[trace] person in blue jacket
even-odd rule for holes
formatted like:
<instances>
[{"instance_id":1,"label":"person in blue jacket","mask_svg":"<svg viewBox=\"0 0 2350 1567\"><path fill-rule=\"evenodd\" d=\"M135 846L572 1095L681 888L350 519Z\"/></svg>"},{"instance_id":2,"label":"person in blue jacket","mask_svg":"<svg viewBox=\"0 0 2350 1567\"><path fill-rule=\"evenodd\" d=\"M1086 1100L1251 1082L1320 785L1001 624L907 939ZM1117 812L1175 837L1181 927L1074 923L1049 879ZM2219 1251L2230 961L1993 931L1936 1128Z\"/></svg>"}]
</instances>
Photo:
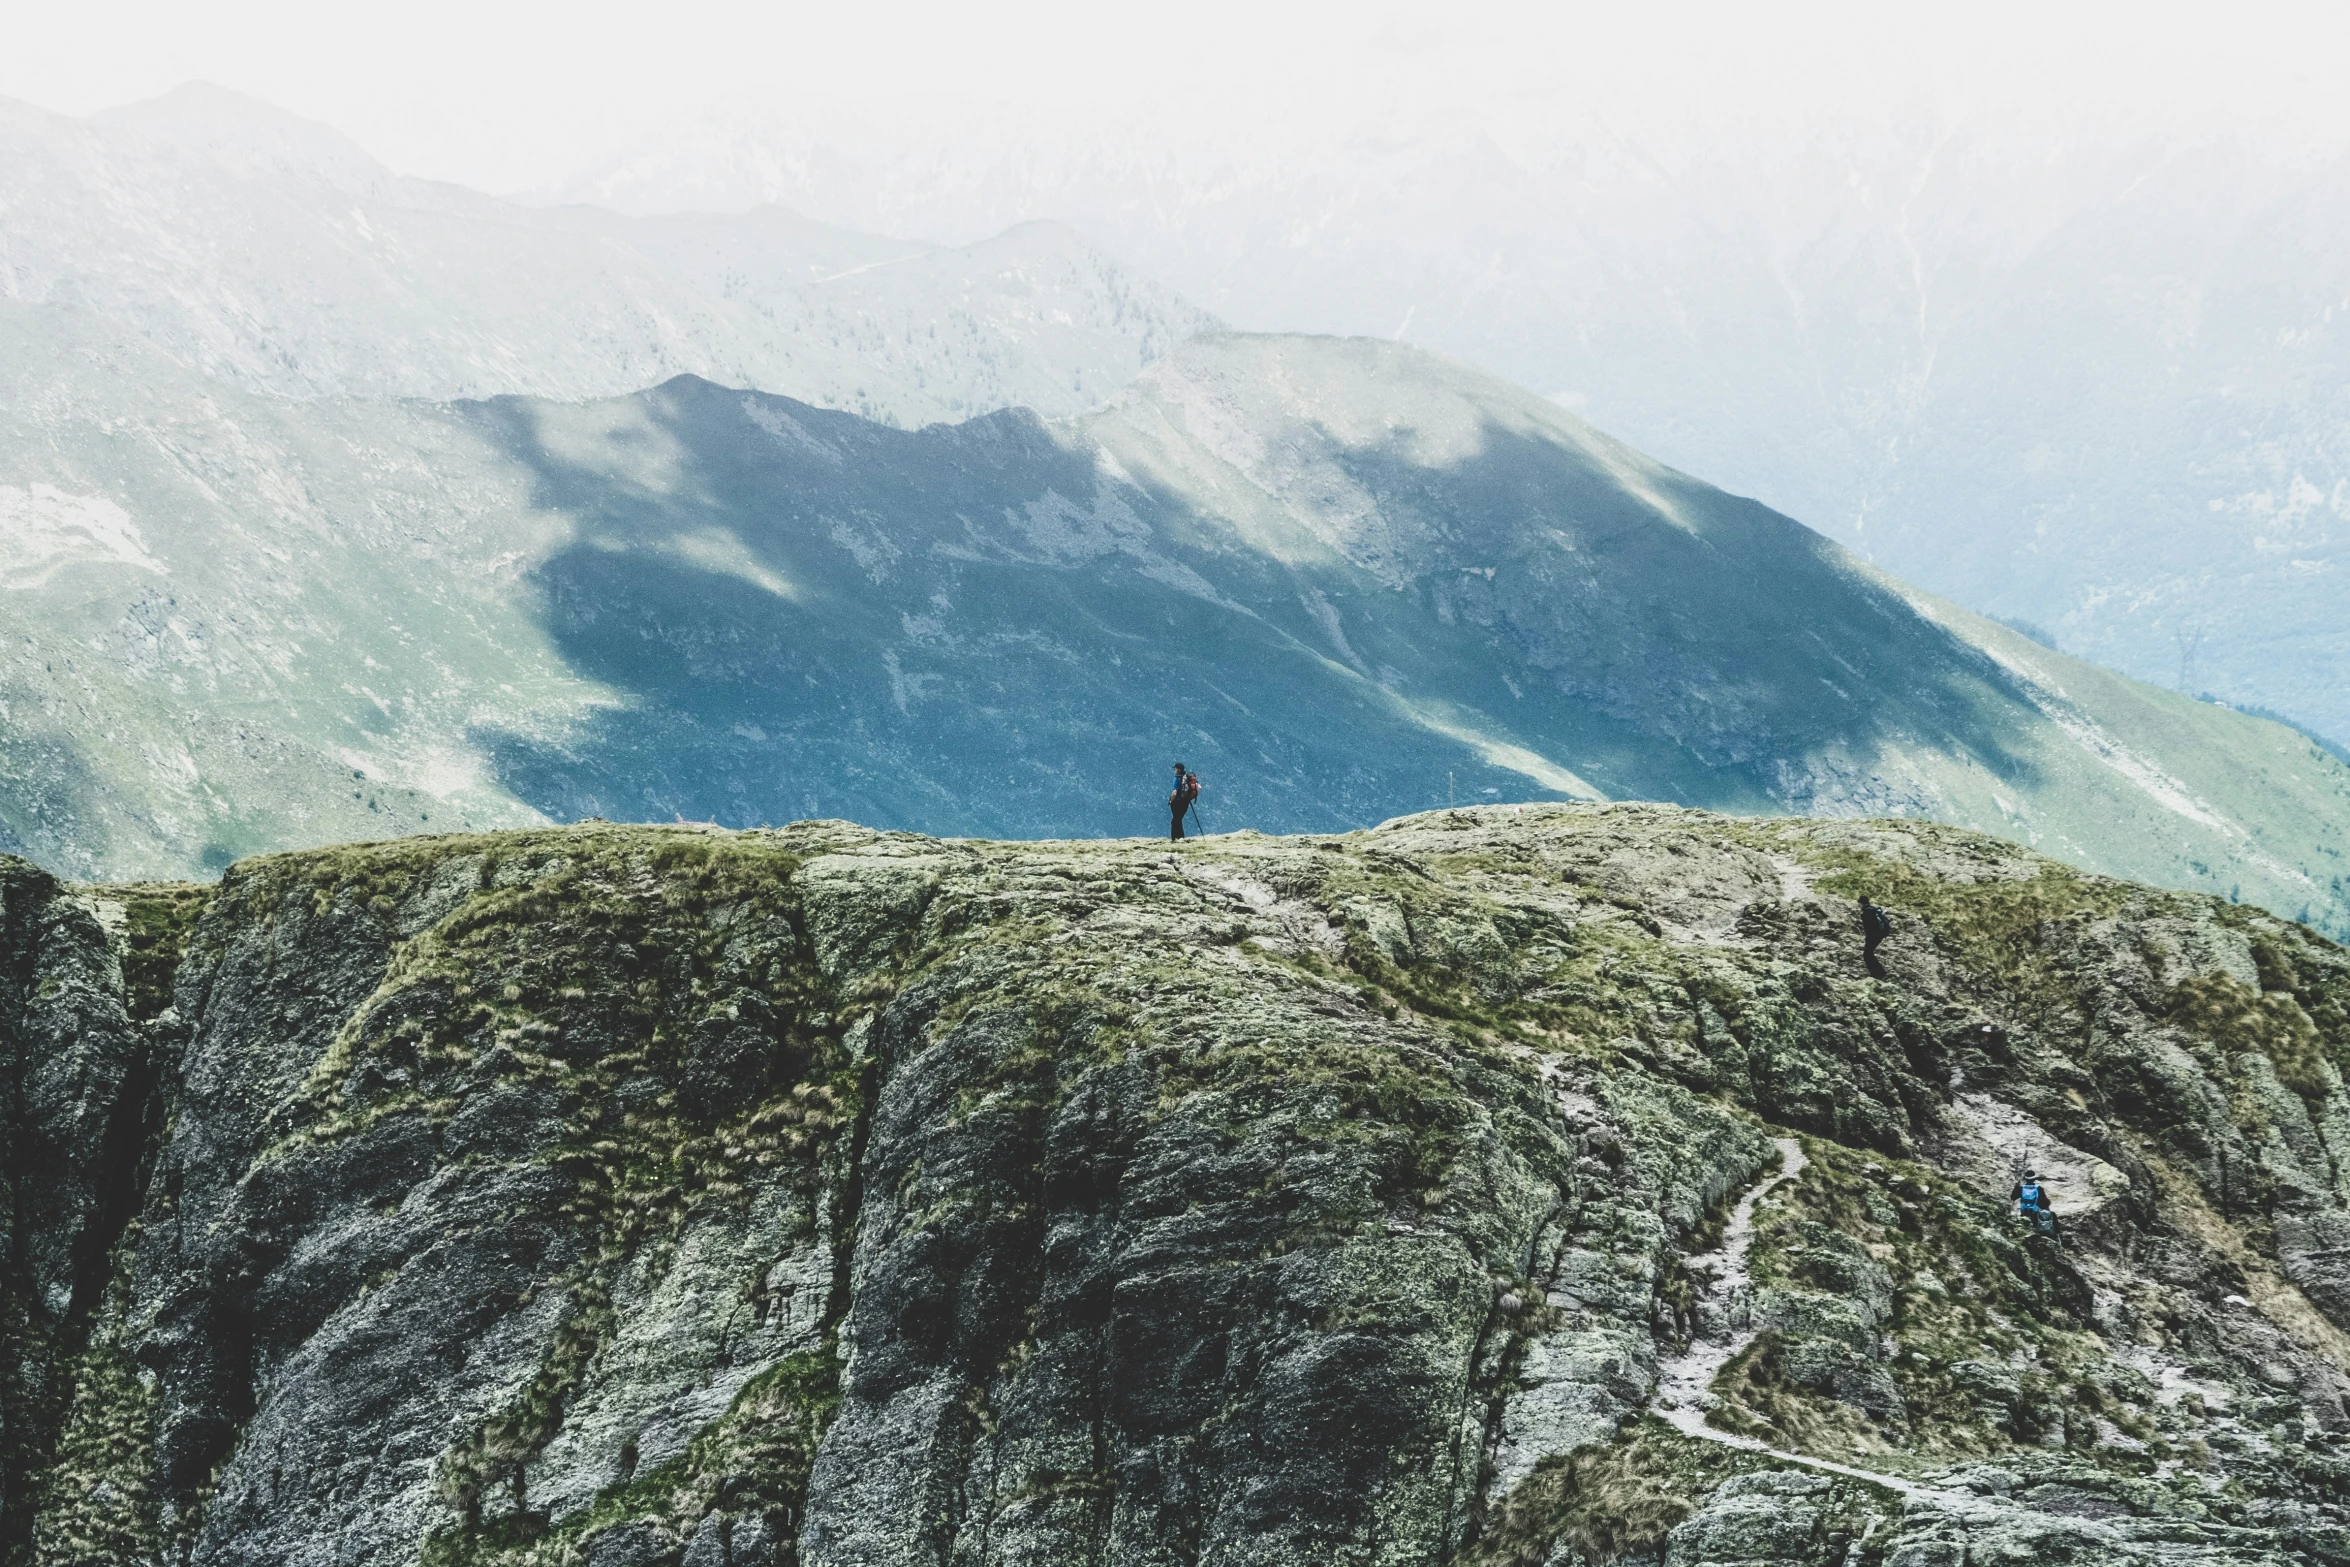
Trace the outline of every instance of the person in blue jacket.
<instances>
[{"instance_id":1,"label":"person in blue jacket","mask_svg":"<svg viewBox=\"0 0 2350 1567\"><path fill-rule=\"evenodd\" d=\"M2054 1217L2047 1187L2037 1172L2027 1170L2011 1194L2019 1214L2028 1220L2041 1234L2053 1233Z\"/></svg>"}]
</instances>

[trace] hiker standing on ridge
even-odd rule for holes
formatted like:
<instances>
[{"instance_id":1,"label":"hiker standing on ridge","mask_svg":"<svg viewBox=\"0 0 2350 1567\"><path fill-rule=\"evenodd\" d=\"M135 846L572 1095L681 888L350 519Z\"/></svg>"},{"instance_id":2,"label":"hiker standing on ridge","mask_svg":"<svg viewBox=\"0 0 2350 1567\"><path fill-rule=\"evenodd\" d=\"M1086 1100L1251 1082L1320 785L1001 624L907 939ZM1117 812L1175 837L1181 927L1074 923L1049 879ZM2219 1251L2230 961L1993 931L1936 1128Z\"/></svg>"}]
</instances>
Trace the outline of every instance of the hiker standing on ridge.
<instances>
[{"instance_id":1,"label":"hiker standing on ridge","mask_svg":"<svg viewBox=\"0 0 2350 1567\"><path fill-rule=\"evenodd\" d=\"M1859 915L1864 941L1864 967L1871 978L1885 979L1886 972L1877 954L1878 945L1892 932L1891 918L1864 894L1859 898Z\"/></svg>"},{"instance_id":2,"label":"hiker standing on ridge","mask_svg":"<svg viewBox=\"0 0 2350 1567\"><path fill-rule=\"evenodd\" d=\"M1196 774L1190 773L1182 761L1175 761L1174 766L1174 786L1169 798L1171 817L1170 840L1180 840L1184 838L1185 819L1200 792L1200 783Z\"/></svg>"}]
</instances>

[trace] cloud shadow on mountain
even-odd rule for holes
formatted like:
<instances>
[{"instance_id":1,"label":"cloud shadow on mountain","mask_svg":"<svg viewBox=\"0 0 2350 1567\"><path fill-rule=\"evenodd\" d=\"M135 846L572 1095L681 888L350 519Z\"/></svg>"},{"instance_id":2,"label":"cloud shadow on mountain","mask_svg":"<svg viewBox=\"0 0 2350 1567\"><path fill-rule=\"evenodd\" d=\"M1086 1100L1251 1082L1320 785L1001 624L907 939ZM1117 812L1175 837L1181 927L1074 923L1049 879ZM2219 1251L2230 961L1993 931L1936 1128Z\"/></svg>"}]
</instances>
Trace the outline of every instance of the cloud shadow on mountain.
<instances>
[{"instance_id":1,"label":"cloud shadow on mountain","mask_svg":"<svg viewBox=\"0 0 2350 1567\"><path fill-rule=\"evenodd\" d=\"M1018 410L912 432L684 377L632 399L580 409L503 398L471 412L533 474L539 503L573 518L577 536L534 572L545 631L574 669L624 697L559 738L504 730L477 735L504 786L551 816L713 820L736 826L828 815L937 833L1024 836L1157 833L1168 763L1179 756L1209 776L1206 818L1215 829L1335 830L1455 800L1558 798L1560 792L1488 759L1497 744L1552 757L1611 795L1752 810L1780 809L1816 754L1861 766L1890 746L1947 748L2013 777L2016 700L1996 667L1852 569L1824 539L1761 507L1688 482L1674 500L1700 527L1684 532L1560 447L1495 424L1476 455L1433 469L1375 450L1347 453L1355 477L1422 530L1428 558L1401 588L1344 559L1287 565L1249 548L1213 513L1163 486L1111 484L1087 451Z\"/></svg>"}]
</instances>

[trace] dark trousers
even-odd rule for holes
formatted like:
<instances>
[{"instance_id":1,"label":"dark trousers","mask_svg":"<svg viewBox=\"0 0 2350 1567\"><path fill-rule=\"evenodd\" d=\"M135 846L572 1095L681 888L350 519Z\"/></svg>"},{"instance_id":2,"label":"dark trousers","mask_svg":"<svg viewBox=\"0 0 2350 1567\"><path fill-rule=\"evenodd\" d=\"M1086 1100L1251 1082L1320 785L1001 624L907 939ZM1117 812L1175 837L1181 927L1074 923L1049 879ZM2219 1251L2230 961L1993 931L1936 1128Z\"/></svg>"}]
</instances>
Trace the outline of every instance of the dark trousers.
<instances>
[{"instance_id":1,"label":"dark trousers","mask_svg":"<svg viewBox=\"0 0 2350 1567\"><path fill-rule=\"evenodd\" d=\"M1188 802L1171 806L1171 823L1170 840L1182 840L1185 836L1184 825L1188 807Z\"/></svg>"},{"instance_id":2,"label":"dark trousers","mask_svg":"<svg viewBox=\"0 0 2350 1567\"><path fill-rule=\"evenodd\" d=\"M1872 977L1881 979L1886 977L1886 972L1882 963L1877 954L1878 947L1884 937L1873 933L1864 933L1864 965L1867 973Z\"/></svg>"}]
</instances>

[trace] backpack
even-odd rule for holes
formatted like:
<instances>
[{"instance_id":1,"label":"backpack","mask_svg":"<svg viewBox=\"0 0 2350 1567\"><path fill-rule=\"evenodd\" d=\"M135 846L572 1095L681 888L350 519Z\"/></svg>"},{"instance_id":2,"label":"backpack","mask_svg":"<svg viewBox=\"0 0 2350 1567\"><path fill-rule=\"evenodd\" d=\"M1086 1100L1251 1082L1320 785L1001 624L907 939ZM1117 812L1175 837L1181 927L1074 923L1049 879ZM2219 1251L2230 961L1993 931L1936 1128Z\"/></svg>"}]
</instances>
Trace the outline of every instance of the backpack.
<instances>
[{"instance_id":1,"label":"backpack","mask_svg":"<svg viewBox=\"0 0 2350 1567\"><path fill-rule=\"evenodd\" d=\"M2027 1209L2039 1209L2042 1205L2042 1187L2036 1183L2024 1183L2020 1186L2019 1205Z\"/></svg>"},{"instance_id":2,"label":"backpack","mask_svg":"<svg viewBox=\"0 0 2350 1567\"><path fill-rule=\"evenodd\" d=\"M1892 924L1889 916L1879 906L1871 905L1866 912L1866 927L1868 934L1882 938L1892 934Z\"/></svg>"},{"instance_id":3,"label":"backpack","mask_svg":"<svg viewBox=\"0 0 2350 1567\"><path fill-rule=\"evenodd\" d=\"M1186 775L1183 787L1183 792L1186 803L1196 802L1202 787L1200 777L1195 771Z\"/></svg>"}]
</instances>

